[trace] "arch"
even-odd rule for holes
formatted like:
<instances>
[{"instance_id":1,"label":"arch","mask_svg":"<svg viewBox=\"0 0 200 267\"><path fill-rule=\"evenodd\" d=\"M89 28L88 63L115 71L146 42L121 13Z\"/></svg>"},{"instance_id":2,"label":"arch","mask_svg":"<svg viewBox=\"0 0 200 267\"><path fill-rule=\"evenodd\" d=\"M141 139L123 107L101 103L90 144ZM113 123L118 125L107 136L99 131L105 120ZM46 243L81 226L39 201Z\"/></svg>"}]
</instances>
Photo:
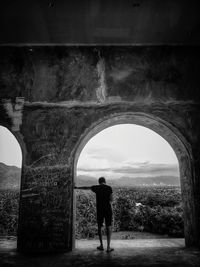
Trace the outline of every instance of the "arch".
<instances>
[{"instance_id":1,"label":"arch","mask_svg":"<svg viewBox=\"0 0 200 267\"><path fill-rule=\"evenodd\" d=\"M186 246L191 246L196 243L196 220L195 215L194 202L193 183L194 171L192 163L193 159L192 152L190 145L178 129L173 126L169 122L165 121L158 117L143 113L134 113L131 112L127 113L120 113L104 117L99 121L95 122L87 128L76 145L75 149L72 153L73 165L73 178L76 183L76 171L78 159L84 147L89 140L95 135L106 128L119 124L124 124L126 123L139 125L151 129L157 133L167 141L174 151L177 157L179 164L179 168L181 188L183 198L184 218L184 224L185 240ZM72 210L75 211L75 198L74 196L73 206ZM73 237L72 238L74 247L74 227L72 230ZM75 221L75 214L73 212L73 217Z\"/></svg>"},{"instance_id":2,"label":"arch","mask_svg":"<svg viewBox=\"0 0 200 267\"><path fill-rule=\"evenodd\" d=\"M22 158L21 156L21 169L23 164L23 157L25 153L24 153L26 149L25 150L25 146L23 142L23 139L20 133L18 132L13 132L13 131L8 128L10 127L0 124L0 127L3 127L4 128L11 133L14 138L15 138L17 143L18 143Z\"/></svg>"},{"instance_id":3,"label":"arch","mask_svg":"<svg viewBox=\"0 0 200 267\"><path fill-rule=\"evenodd\" d=\"M17 167L20 169L20 176L19 183L19 187L17 187L17 192L19 192L19 197L17 197L18 201L17 200L18 204L19 202L18 207L17 214L18 212L17 225L17 229L16 236L18 236L19 221L19 217L20 209L19 209L20 203L20 199L21 183L22 170L23 156L23 150L21 146L21 138L20 134L16 133L13 133L9 128L4 125L0 125L0 127L4 128L11 134L18 146L18 150L20 151L20 157L21 155L20 162L19 161L20 165L20 166ZM6 188L6 190L12 189L11 190L14 188ZM12 153L12 151L9 151L9 153ZM6 162L5 164L7 164ZM8 141L9 143L9 140Z\"/></svg>"},{"instance_id":4,"label":"arch","mask_svg":"<svg viewBox=\"0 0 200 267\"><path fill-rule=\"evenodd\" d=\"M22 133L21 135L20 131L13 131L11 125L10 127L9 123L4 122L0 121L0 127L3 127L7 129L16 139L20 147L21 152L22 156L22 161L21 168L23 168L23 162L25 162L25 160L27 152L25 144L23 138Z\"/></svg>"}]
</instances>

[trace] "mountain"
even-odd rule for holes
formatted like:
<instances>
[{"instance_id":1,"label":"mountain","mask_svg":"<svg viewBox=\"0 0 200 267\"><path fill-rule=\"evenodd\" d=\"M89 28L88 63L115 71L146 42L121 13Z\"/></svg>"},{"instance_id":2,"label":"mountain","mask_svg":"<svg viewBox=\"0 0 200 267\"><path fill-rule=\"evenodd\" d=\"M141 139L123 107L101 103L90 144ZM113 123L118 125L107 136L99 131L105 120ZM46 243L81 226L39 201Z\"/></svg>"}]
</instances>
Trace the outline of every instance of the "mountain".
<instances>
[{"instance_id":1,"label":"mountain","mask_svg":"<svg viewBox=\"0 0 200 267\"><path fill-rule=\"evenodd\" d=\"M126 177L122 177L116 181L119 187L120 186L159 186L180 186L180 179L179 177L171 176L156 176L154 177L144 177L134 178Z\"/></svg>"},{"instance_id":2,"label":"mountain","mask_svg":"<svg viewBox=\"0 0 200 267\"><path fill-rule=\"evenodd\" d=\"M79 175L77 178L76 185L79 186L89 186L97 184L98 181L97 178L92 177L83 175Z\"/></svg>"},{"instance_id":3,"label":"mountain","mask_svg":"<svg viewBox=\"0 0 200 267\"><path fill-rule=\"evenodd\" d=\"M20 188L21 170L21 169L15 166L9 166L1 162L0 163L0 189L18 189Z\"/></svg>"},{"instance_id":4,"label":"mountain","mask_svg":"<svg viewBox=\"0 0 200 267\"><path fill-rule=\"evenodd\" d=\"M113 187L126 187L145 186L180 186L180 178L175 176L158 176L154 177L139 177L137 178L123 177L116 179L107 179L107 184L111 185ZM90 176L87 176L81 175L77 177L77 183L75 183L79 186L90 186L94 184L97 184L98 180L98 178L88 177Z\"/></svg>"},{"instance_id":5,"label":"mountain","mask_svg":"<svg viewBox=\"0 0 200 267\"><path fill-rule=\"evenodd\" d=\"M107 179L107 184L111 185L113 187L125 187L146 186L180 186L180 178L175 176L157 176L153 177L136 177L138 178L123 177L116 179ZM15 166L9 166L5 164L0 162L0 189L19 189L20 187L21 169ZM90 186L98 183L98 177L92 177L83 175L79 175L77 178L76 185L81 186Z\"/></svg>"}]
</instances>

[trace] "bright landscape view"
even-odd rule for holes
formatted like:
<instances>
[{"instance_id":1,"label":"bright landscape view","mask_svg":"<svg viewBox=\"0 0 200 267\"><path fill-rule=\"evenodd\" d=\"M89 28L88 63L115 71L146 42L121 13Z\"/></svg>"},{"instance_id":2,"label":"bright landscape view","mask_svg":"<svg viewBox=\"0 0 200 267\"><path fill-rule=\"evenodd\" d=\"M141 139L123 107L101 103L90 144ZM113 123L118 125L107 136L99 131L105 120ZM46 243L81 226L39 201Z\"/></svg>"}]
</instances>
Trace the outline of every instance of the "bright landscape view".
<instances>
[{"instance_id":1,"label":"bright landscape view","mask_svg":"<svg viewBox=\"0 0 200 267\"><path fill-rule=\"evenodd\" d=\"M88 186L96 184L100 176L104 176L107 180L107 184L112 186L114 195L113 208L114 213L113 238L128 239L146 237L148 236L154 238L156 235L166 237L184 237L183 212L181 197L179 170L178 160L171 146L160 136L151 130L141 126L130 124L122 124L105 129L90 139L82 151L79 158L77 166L77 185L82 186ZM19 203L19 194L22 158L21 150L17 141L13 135L4 127L0 127L0 236L16 236L17 230L18 209ZM95 195L90 191L76 190L76 239L89 238L97 238L96 214L95 203Z\"/></svg>"},{"instance_id":2,"label":"bright landscape view","mask_svg":"<svg viewBox=\"0 0 200 267\"><path fill-rule=\"evenodd\" d=\"M151 130L141 126L130 124L122 124L105 129L93 137L89 141L81 152L77 166L77 185L82 186L88 186L97 184L98 177L103 176L107 179L107 184L113 186L114 198L113 205L114 217L113 238L121 239L144 238L153 238L162 236L165 237L183 237L184 228L183 221L183 212L181 200L181 196L179 170L178 160L172 148L162 137ZM76 238L97 238L97 231L95 209L95 195L91 191L77 190L76 193L77 200L76 227Z\"/></svg>"}]
</instances>

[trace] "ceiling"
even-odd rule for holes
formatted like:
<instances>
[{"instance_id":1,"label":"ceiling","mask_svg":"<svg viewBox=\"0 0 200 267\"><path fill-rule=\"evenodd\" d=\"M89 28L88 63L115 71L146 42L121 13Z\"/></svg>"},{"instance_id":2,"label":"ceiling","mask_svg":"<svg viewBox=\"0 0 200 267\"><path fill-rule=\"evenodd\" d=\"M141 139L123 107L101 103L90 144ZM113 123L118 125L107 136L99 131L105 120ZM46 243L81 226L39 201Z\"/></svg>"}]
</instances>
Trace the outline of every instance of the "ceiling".
<instances>
[{"instance_id":1,"label":"ceiling","mask_svg":"<svg viewBox=\"0 0 200 267\"><path fill-rule=\"evenodd\" d=\"M1 4L0 13L0 44L61 44L125 44L138 45L142 44L146 45L153 44L181 44L186 45L191 44L200 45L200 36L199 32L200 20L199 11L200 1L196 0L185 1L183 0L75 0L71 1L63 0L6 0Z\"/></svg>"}]
</instances>

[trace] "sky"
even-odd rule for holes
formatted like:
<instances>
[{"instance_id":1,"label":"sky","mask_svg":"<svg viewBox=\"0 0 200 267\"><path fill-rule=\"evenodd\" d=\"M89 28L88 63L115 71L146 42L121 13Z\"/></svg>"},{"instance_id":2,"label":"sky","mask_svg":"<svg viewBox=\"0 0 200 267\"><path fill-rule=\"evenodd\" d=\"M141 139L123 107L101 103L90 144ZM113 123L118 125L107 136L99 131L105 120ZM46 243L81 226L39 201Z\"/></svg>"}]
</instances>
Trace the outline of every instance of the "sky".
<instances>
[{"instance_id":1,"label":"sky","mask_svg":"<svg viewBox=\"0 0 200 267\"><path fill-rule=\"evenodd\" d=\"M77 165L77 175L85 175L94 177L105 176L110 179L124 177L142 177L163 176L167 175L174 176L179 176L179 166L177 158L172 148L166 140L153 131L145 127L132 124L120 124L108 128L102 131L89 140L81 152Z\"/></svg>"},{"instance_id":2,"label":"sky","mask_svg":"<svg viewBox=\"0 0 200 267\"><path fill-rule=\"evenodd\" d=\"M17 140L13 134L6 128L2 126L0 126L0 162L2 162L6 164L6 165L15 166L21 168L22 160L22 154L20 146Z\"/></svg>"},{"instance_id":3,"label":"sky","mask_svg":"<svg viewBox=\"0 0 200 267\"><path fill-rule=\"evenodd\" d=\"M90 139L83 149L78 160L77 167L77 175L85 175L93 177L105 176L110 179L115 178L119 178L124 176L129 177L140 177L163 176L167 175L174 176L179 176L179 167L177 158L173 150L166 140L153 131L145 127L132 124L120 124L105 129ZM22 158L21 149L18 142L12 133L4 127L0 126L0 161L8 165L14 165L21 168Z\"/></svg>"}]
</instances>

